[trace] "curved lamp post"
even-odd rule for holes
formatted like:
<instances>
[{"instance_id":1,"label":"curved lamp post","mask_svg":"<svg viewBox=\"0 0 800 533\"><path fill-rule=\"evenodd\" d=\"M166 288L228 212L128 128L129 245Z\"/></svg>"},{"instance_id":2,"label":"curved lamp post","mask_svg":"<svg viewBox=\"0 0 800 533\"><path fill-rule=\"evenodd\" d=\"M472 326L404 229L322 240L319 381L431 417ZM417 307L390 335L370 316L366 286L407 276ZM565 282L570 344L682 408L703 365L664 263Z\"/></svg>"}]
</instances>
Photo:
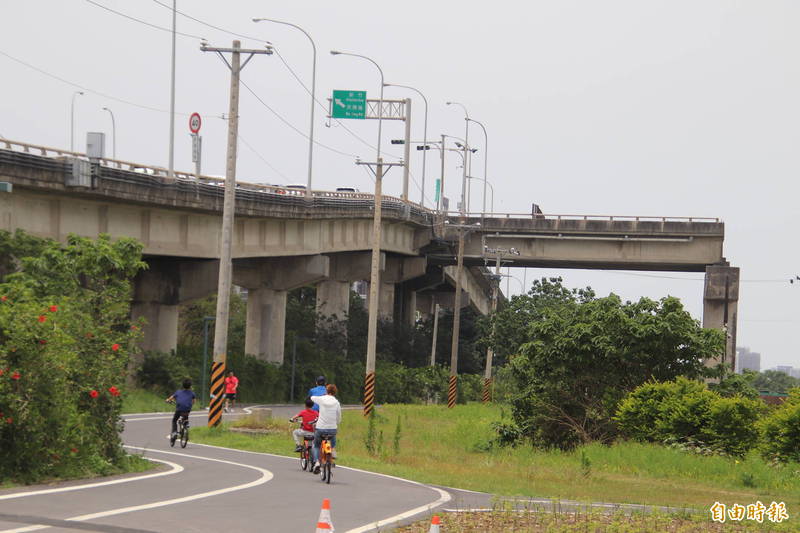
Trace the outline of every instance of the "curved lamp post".
<instances>
[{"instance_id":1,"label":"curved lamp post","mask_svg":"<svg viewBox=\"0 0 800 533\"><path fill-rule=\"evenodd\" d=\"M424 127L423 138L423 146L427 146L427 134L428 112L428 101L422 92L415 88L410 86L397 84L386 83L385 86L403 88L411 90L419 94L423 100L425 107ZM421 188L421 198L420 205L424 207L425 180L426 174L426 163L427 147L423 152L423 166Z\"/></svg>"},{"instance_id":2,"label":"curved lamp post","mask_svg":"<svg viewBox=\"0 0 800 533\"><path fill-rule=\"evenodd\" d=\"M74 91L72 95L71 104L70 134L70 151L74 153L74 117L75 97L79 95L84 95L84 91Z\"/></svg>"},{"instance_id":3,"label":"curved lamp post","mask_svg":"<svg viewBox=\"0 0 800 533\"><path fill-rule=\"evenodd\" d=\"M289 26L301 31L308 39L311 44L313 53L312 64L311 99L310 120L309 146L308 161L308 172L306 194L306 198L310 200L312 193L312 167L314 139L315 94L316 62L317 51L315 44L310 35L301 27L289 22L267 18L252 18L253 22L257 22L266 21Z\"/></svg>"},{"instance_id":4,"label":"curved lamp post","mask_svg":"<svg viewBox=\"0 0 800 533\"><path fill-rule=\"evenodd\" d=\"M112 123L112 139L113 147L112 156L116 161L116 135L115 120L113 112L107 107L103 107L102 109L110 114Z\"/></svg>"}]
</instances>

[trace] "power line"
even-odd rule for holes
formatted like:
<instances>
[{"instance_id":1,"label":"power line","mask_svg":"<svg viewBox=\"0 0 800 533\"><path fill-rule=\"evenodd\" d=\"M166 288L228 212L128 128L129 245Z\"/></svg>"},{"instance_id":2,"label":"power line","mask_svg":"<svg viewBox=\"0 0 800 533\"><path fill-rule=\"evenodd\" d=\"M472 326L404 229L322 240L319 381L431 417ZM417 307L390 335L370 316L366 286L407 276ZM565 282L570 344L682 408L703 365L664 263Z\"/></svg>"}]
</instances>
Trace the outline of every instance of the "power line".
<instances>
[{"instance_id":1,"label":"power line","mask_svg":"<svg viewBox=\"0 0 800 533\"><path fill-rule=\"evenodd\" d=\"M16 62L41 74L71 86L110 100L155 112L164 113L169 113L169 111L119 98L111 95L94 90L90 88L68 80L57 75L53 74L0 50L0 54L15 62ZM178 112L177 114L188 117L191 114Z\"/></svg>"},{"instance_id":2,"label":"power line","mask_svg":"<svg viewBox=\"0 0 800 533\"><path fill-rule=\"evenodd\" d=\"M241 134L237 134L238 140L239 140L270 168L274 172L282 178L288 183L293 183L291 182L297 181L289 178L275 167L244 139Z\"/></svg>"},{"instance_id":3,"label":"power line","mask_svg":"<svg viewBox=\"0 0 800 533\"><path fill-rule=\"evenodd\" d=\"M247 89L254 98L265 107L287 126L297 133L306 138L309 138L306 134L293 125L270 106L251 89L244 81L240 79L240 83ZM357 158L357 155L344 152L315 141L315 143L321 147L329 150L338 154L350 157Z\"/></svg>"},{"instance_id":4,"label":"power line","mask_svg":"<svg viewBox=\"0 0 800 533\"><path fill-rule=\"evenodd\" d=\"M156 25L148 22L125 14L98 3L93 0L84 0L87 2L95 6L130 20L143 24L152 28L172 33L172 29ZM204 37L176 31L175 34L200 40L205 40Z\"/></svg>"},{"instance_id":5,"label":"power line","mask_svg":"<svg viewBox=\"0 0 800 533\"><path fill-rule=\"evenodd\" d=\"M232 31L209 23L176 9L176 13L186 18L208 27L237 37L264 42L264 39ZM274 46L273 50L285 67L306 92L311 96L311 92L296 72ZM377 148L358 135L346 126L338 119L334 119L343 129L370 149L374 150ZM327 107L318 99L314 95L314 101L323 111L327 111ZM165 4L158 0L152 0L158 5L172 11L172 7ZM393 154L387 153L388 156L399 160L403 158ZM330 149L330 148L314 140L314 144ZM298 130L290 125L293 129ZM351 154L343 154L351 156ZM335 150L338 153L342 153Z\"/></svg>"}]
</instances>

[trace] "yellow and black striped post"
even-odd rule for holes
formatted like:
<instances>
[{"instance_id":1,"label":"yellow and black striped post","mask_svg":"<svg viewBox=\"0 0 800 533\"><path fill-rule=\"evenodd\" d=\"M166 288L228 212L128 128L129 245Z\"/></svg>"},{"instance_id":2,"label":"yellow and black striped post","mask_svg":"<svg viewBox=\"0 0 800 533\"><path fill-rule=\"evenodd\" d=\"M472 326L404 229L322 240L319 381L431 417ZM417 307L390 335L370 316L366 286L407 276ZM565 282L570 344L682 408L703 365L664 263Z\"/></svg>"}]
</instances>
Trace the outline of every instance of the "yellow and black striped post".
<instances>
[{"instance_id":1,"label":"yellow and black striped post","mask_svg":"<svg viewBox=\"0 0 800 533\"><path fill-rule=\"evenodd\" d=\"M452 374L449 378L448 395L448 408L452 408L456 405L457 391L457 376Z\"/></svg>"},{"instance_id":2,"label":"yellow and black striped post","mask_svg":"<svg viewBox=\"0 0 800 533\"><path fill-rule=\"evenodd\" d=\"M375 391L375 372L370 372L365 375L364 399L363 416L369 416L373 410Z\"/></svg>"},{"instance_id":3,"label":"yellow and black striped post","mask_svg":"<svg viewBox=\"0 0 800 533\"><path fill-rule=\"evenodd\" d=\"M482 399L483 403L490 403L492 400L492 386L493 378L484 378Z\"/></svg>"},{"instance_id":4,"label":"yellow and black striped post","mask_svg":"<svg viewBox=\"0 0 800 533\"><path fill-rule=\"evenodd\" d=\"M210 399L208 422L208 427L217 427L221 422L221 418L224 401L224 379L226 366L224 362L213 362L211 370L211 380Z\"/></svg>"}]
</instances>

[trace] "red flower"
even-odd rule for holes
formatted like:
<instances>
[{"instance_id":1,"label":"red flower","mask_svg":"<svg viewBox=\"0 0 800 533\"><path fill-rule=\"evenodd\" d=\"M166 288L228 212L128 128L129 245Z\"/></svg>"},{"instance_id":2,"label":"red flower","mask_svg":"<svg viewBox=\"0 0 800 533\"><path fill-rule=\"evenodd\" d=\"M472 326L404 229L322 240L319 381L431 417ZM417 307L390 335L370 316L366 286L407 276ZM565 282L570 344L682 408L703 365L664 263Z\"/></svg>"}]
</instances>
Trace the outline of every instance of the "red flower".
<instances>
[{"instance_id":1,"label":"red flower","mask_svg":"<svg viewBox=\"0 0 800 533\"><path fill-rule=\"evenodd\" d=\"M19 380L21 377L20 373L17 371L15 371L11 377L11 379L15 380Z\"/></svg>"},{"instance_id":2,"label":"red flower","mask_svg":"<svg viewBox=\"0 0 800 533\"><path fill-rule=\"evenodd\" d=\"M13 422L13 417L7 417L9 418L5 418L7 419L5 420L7 424L12 424Z\"/></svg>"},{"instance_id":3,"label":"red flower","mask_svg":"<svg viewBox=\"0 0 800 533\"><path fill-rule=\"evenodd\" d=\"M47 341L43 339L42 339L38 342L43 345L47 343Z\"/></svg>"},{"instance_id":4,"label":"red flower","mask_svg":"<svg viewBox=\"0 0 800 533\"><path fill-rule=\"evenodd\" d=\"M49 311L52 312L56 312L58 309L56 305L52 305L50 306L49 307Z\"/></svg>"},{"instance_id":5,"label":"red flower","mask_svg":"<svg viewBox=\"0 0 800 533\"><path fill-rule=\"evenodd\" d=\"M119 396L120 394L120 392L118 388L114 386L111 386L108 390L111 395L114 396Z\"/></svg>"},{"instance_id":6,"label":"red flower","mask_svg":"<svg viewBox=\"0 0 800 533\"><path fill-rule=\"evenodd\" d=\"M87 332L85 335L86 338L90 338L94 337L94 336L91 332Z\"/></svg>"},{"instance_id":7,"label":"red flower","mask_svg":"<svg viewBox=\"0 0 800 533\"><path fill-rule=\"evenodd\" d=\"M90 397L93 398L93 399L98 397L99 395L98 391L96 390L91 390L89 393Z\"/></svg>"},{"instance_id":8,"label":"red flower","mask_svg":"<svg viewBox=\"0 0 800 533\"><path fill-rule=\"evenodd\" d=\"M69 450L73 453L77 453L78 451L78 449L74 447Z\"/></svg>"},{"instance_id":9,"label":"red flower","mask_svg":"<svg viewBox=\"0 0 800 533\"><path fill-rule=\"evenodd\" d=\"M5 372L5 370L1 369L0 370L0 376L2 376ZM1 418L1 414L0 416Z\"/></svg>"},{"instance_id":10,"label":"red flower","mask_svg":"<svg viewBox=\"0 0 800 533\"><path fill-rule=\"evenodd\" d=\"M130 327L131 331L137 331L138 329L139 328L135 325L133 325Z\"/></svg>"},{"instance_id":11,"label":"red flower","mask_svg":"<svg viewBox=\"0 0 800 533\"><path fill-rule=\"evenodd\" d=\"M39 315L38 320L40 323L44 323L46 320L47 319L45 315Z\"/></svg>"},{"instance_id":12,"label":"red flower","mask_svg":"<svg viewBox=\"0 0 800 533\"><path fill-rule=\"evenodd\" d=\"M113 352L114 351L118 351L120 347L120 345L116 343L114 344L113 344L111 348Z\"/></svg>"},{"instance_id":13,"label":"red flower","mask_svg":"<svg viewBox=\"0 0 800 533\"><path fill-rule=\"evenodd\" d=\"M5 295L4 294L1 298L0 296L0 301L7 301L8 299L9 298Z\"/></svg>"}]
</instances>

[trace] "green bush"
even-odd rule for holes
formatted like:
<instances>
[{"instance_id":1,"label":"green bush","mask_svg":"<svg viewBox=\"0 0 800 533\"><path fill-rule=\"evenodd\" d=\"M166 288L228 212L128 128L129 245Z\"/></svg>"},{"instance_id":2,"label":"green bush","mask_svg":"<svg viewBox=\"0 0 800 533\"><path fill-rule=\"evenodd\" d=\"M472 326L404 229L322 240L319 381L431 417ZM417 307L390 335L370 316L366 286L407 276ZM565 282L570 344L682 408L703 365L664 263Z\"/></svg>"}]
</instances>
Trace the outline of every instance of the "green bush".
<instances>
[{"instance_id":1,"label":"green bush","mask_svg":"<svg viewBox=\"0 0 800 533\"><path fill-rule=\"evenodd\" d=\"M673 381L658 383L647 383L634 390L621 402L614 417L622 436L643 442L677 442L732 455L743 456L757 444L759 435L757 421L764 408L763 402L742 396L723 397L707 388L706 384L682 378Z\"/></svg>"},{"instance_id":2,"label":"green bush","mask_svg":"<svg viewBox=\"0 0 800 533\"><path fill-rule=\"evenodd\" d=\"M761 422L760 427L763 437L760 447L760 451L765 458L784 462L789 461L800 462L800 388L790 389L789 396L785 402Z\"/></svg>"},{"instance_id":3,"label":"green bush","mask_svg":"<svg viewBox=\"0 0 800 533\"><path fill-rule=\"evenodd\" d=\"M65 245L51 241L40 241L36 257L17 256L15 264L19 271L6 276L0 287L0 445L4 460L0 462L0 478L30 482L49 477L107 473L126 462L119 435L122 428L120 416L122 390L131 351L139 334L138 326L129 324L130 279L145 265L141 261L141 245L130 239L121 239L112 243L108 236L102 235L96 241L70 236ZM6 233L0 233L0 247L14 248L14 240Z\"/></svg>"}]
</instances>

